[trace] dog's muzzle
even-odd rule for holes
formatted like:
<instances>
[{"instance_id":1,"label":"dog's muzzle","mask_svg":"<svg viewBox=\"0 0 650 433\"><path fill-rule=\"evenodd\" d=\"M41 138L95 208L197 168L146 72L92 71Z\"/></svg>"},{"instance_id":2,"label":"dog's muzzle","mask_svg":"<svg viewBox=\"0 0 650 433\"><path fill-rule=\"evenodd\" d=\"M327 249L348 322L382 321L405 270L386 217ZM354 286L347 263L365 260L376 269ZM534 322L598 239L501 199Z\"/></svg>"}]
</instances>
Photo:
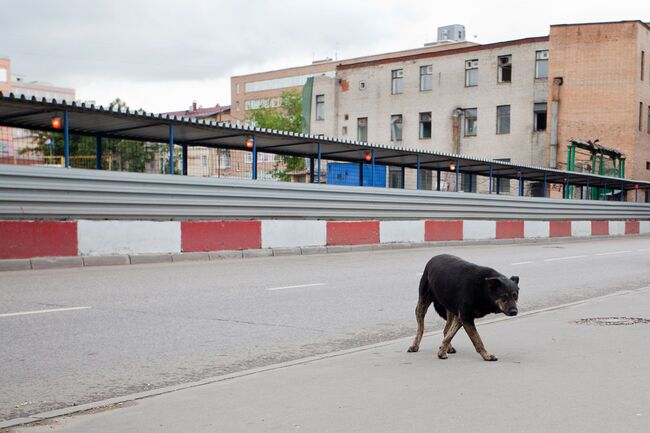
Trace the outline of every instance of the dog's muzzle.
<instances>
[{"instance_id":1,"label":"dog's muzzle","mask_svg":"<svg viewBox=\"0 0 650 433\"><path fill-rule=\"evenodd\" d=\"M518 314L518 310L515 308L511 309L509 309L506 314L509 316L516 316Z\"/></svg>"}]
</instances>

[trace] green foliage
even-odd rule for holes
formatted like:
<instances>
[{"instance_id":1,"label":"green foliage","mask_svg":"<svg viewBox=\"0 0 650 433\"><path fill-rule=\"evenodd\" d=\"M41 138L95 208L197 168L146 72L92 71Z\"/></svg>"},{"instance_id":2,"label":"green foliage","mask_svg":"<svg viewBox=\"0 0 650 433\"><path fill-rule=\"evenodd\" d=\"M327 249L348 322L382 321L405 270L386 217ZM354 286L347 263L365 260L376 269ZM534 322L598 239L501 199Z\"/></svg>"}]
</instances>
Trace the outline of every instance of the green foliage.
<instances>
[{"instance_id":1,"label":"green foliage","mask_svg":"<svg viewBox=\"0 0 650 433\"><path fill-rule=\"evenodd\" d=\"M247 119L257 127L301 133L301 123L302 95L294 91L286 91L282 93L280 107L278 108L265 107L257 109L251 111ZM275 178L284 181L288 181L292 178L289 173L305 170L305 161L303 157L285 156L279 156L274 168L270 173Z\"/></svg>"},{"instance_id":2,"label":"green foliage","mask_svg":"<svg viewBox=\"0 0 650 433\"><path fill-rule=\"evenodd\" d=\"M152 161L157 153L164 149L164 145L128 140L102 139L102 147L104 159L103 168L108 170L117 171L144 172L146 164ZM48 157L59 156L65 156L64 133L37 131L31 136L35 146L21 150L22 154L34 152ZM96 149L96 141L94 137L71 135L70 140L71 167L94 168L95 164L91 157L95 157ZM109 109L127 109L127 104L119 98L117 98L109 104Z\"/></svg>"}]
</instances>

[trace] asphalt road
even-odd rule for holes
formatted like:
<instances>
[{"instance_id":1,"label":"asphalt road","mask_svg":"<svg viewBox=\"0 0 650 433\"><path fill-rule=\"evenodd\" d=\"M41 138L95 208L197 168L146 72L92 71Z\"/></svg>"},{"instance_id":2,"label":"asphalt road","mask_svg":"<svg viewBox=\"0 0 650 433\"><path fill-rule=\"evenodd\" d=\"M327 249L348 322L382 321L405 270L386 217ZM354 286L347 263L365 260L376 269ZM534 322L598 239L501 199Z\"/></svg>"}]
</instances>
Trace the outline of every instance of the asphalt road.
<instances>
[{"instance_id":1,"label":"asphalt road","mask_svg":"<svg viewBox=\"0 0 650 433\"><path fill-rule=\"evenodd\" d=\"M520 275L520 311L565 303L650 284L650 237L575 242L469 246L307 256L294 256L225 261L1 273L0 283L0 419L7 420L36 413L227 373L415 334L414 312L419 275L429 257L445 251L494 268L508 275ZM427 318L427 331L440 328L444 322L431 313Z\"/></svg>"}]
</instances>

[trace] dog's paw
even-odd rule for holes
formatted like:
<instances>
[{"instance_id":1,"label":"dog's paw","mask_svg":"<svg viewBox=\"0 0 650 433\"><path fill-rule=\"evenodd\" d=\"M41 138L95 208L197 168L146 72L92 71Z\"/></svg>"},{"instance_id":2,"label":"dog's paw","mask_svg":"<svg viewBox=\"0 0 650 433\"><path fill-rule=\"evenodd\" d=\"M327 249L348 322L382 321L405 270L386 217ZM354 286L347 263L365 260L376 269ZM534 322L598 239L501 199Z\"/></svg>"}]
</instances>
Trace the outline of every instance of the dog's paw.
<instances>
[{"instance_id":1,"label":"dog's paw","mask_svg":"<svg viewBox=\"0 0 650 433\"><path fill-rule=\"evenodd\" d=\"M414 345L413 345L408 348L407 352L417 352L419 351L419 347Z\"/></svg>"},{"instance_id":2,"label":"dog's paw","mask_svg":"<svg viewBox=\"0 0 650 433\"><path fill-rule=\"evenodd\" d=\"M441 359L448 359L447 351L439 350L437 354L438 358Z\"/></svg>"},{"instance_id":3,"label":"dog's paw","mask_svg":"<svg viewBox=\"0 0 650 433\"><path fill-rule=\"evenodd\" d=\"M498 359L497 357L489 353L486 353L482 355L482 356L485 361L497 361Z\"/></svg>"},{"instance_id":4,"label":"dog's paw","mask_svg":"<svg viewBox=\"0 0 650 433\"><path fill-rule=\"evenodd\" d=\"M451 354L455 354L456 353L456 349L453 347L451 345L447 351L447 353Z\"/></svg>"}]
</instances>

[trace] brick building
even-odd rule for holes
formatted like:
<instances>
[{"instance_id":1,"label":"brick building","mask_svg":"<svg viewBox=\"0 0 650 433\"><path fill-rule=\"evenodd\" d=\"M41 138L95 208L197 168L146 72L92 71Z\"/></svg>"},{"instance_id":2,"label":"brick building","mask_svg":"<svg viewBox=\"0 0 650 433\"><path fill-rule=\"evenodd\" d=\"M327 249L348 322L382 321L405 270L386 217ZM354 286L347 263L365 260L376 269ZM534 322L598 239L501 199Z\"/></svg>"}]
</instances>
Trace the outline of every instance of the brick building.
<instances>
[{"instance_id":1,"label":"brick building","mask_svg":"<svg viewBox=\"0 0 650 433\"><path fill-rule=\"evenodd\" d=\"M250 83L261 79L274 84L275 96L288 88L301 90L309 73L313 78L310 101L303 101L310 109L310 133L406 147L467 154L489 158L566 169L568 147L570 139L593 140L623 153L626 160L625 178L650 179L650 26L640 21L557 25L551 26L549 35L483 45L457 41L445 41L418 49L340 61L307 66L232 78L234 102L269 96ZM598 172L588 154L578 152L575 169ZM300 80L281 88L290 81L287 77L295 75L302 74ZM414 173L407 173L407 186L415 184ZM435 187L430 178L422 178L424 187ZM466 184L473 190L478 185L470 180ZM487 189L485 182L477 188Z\"/></svg>"}]
</instances>

